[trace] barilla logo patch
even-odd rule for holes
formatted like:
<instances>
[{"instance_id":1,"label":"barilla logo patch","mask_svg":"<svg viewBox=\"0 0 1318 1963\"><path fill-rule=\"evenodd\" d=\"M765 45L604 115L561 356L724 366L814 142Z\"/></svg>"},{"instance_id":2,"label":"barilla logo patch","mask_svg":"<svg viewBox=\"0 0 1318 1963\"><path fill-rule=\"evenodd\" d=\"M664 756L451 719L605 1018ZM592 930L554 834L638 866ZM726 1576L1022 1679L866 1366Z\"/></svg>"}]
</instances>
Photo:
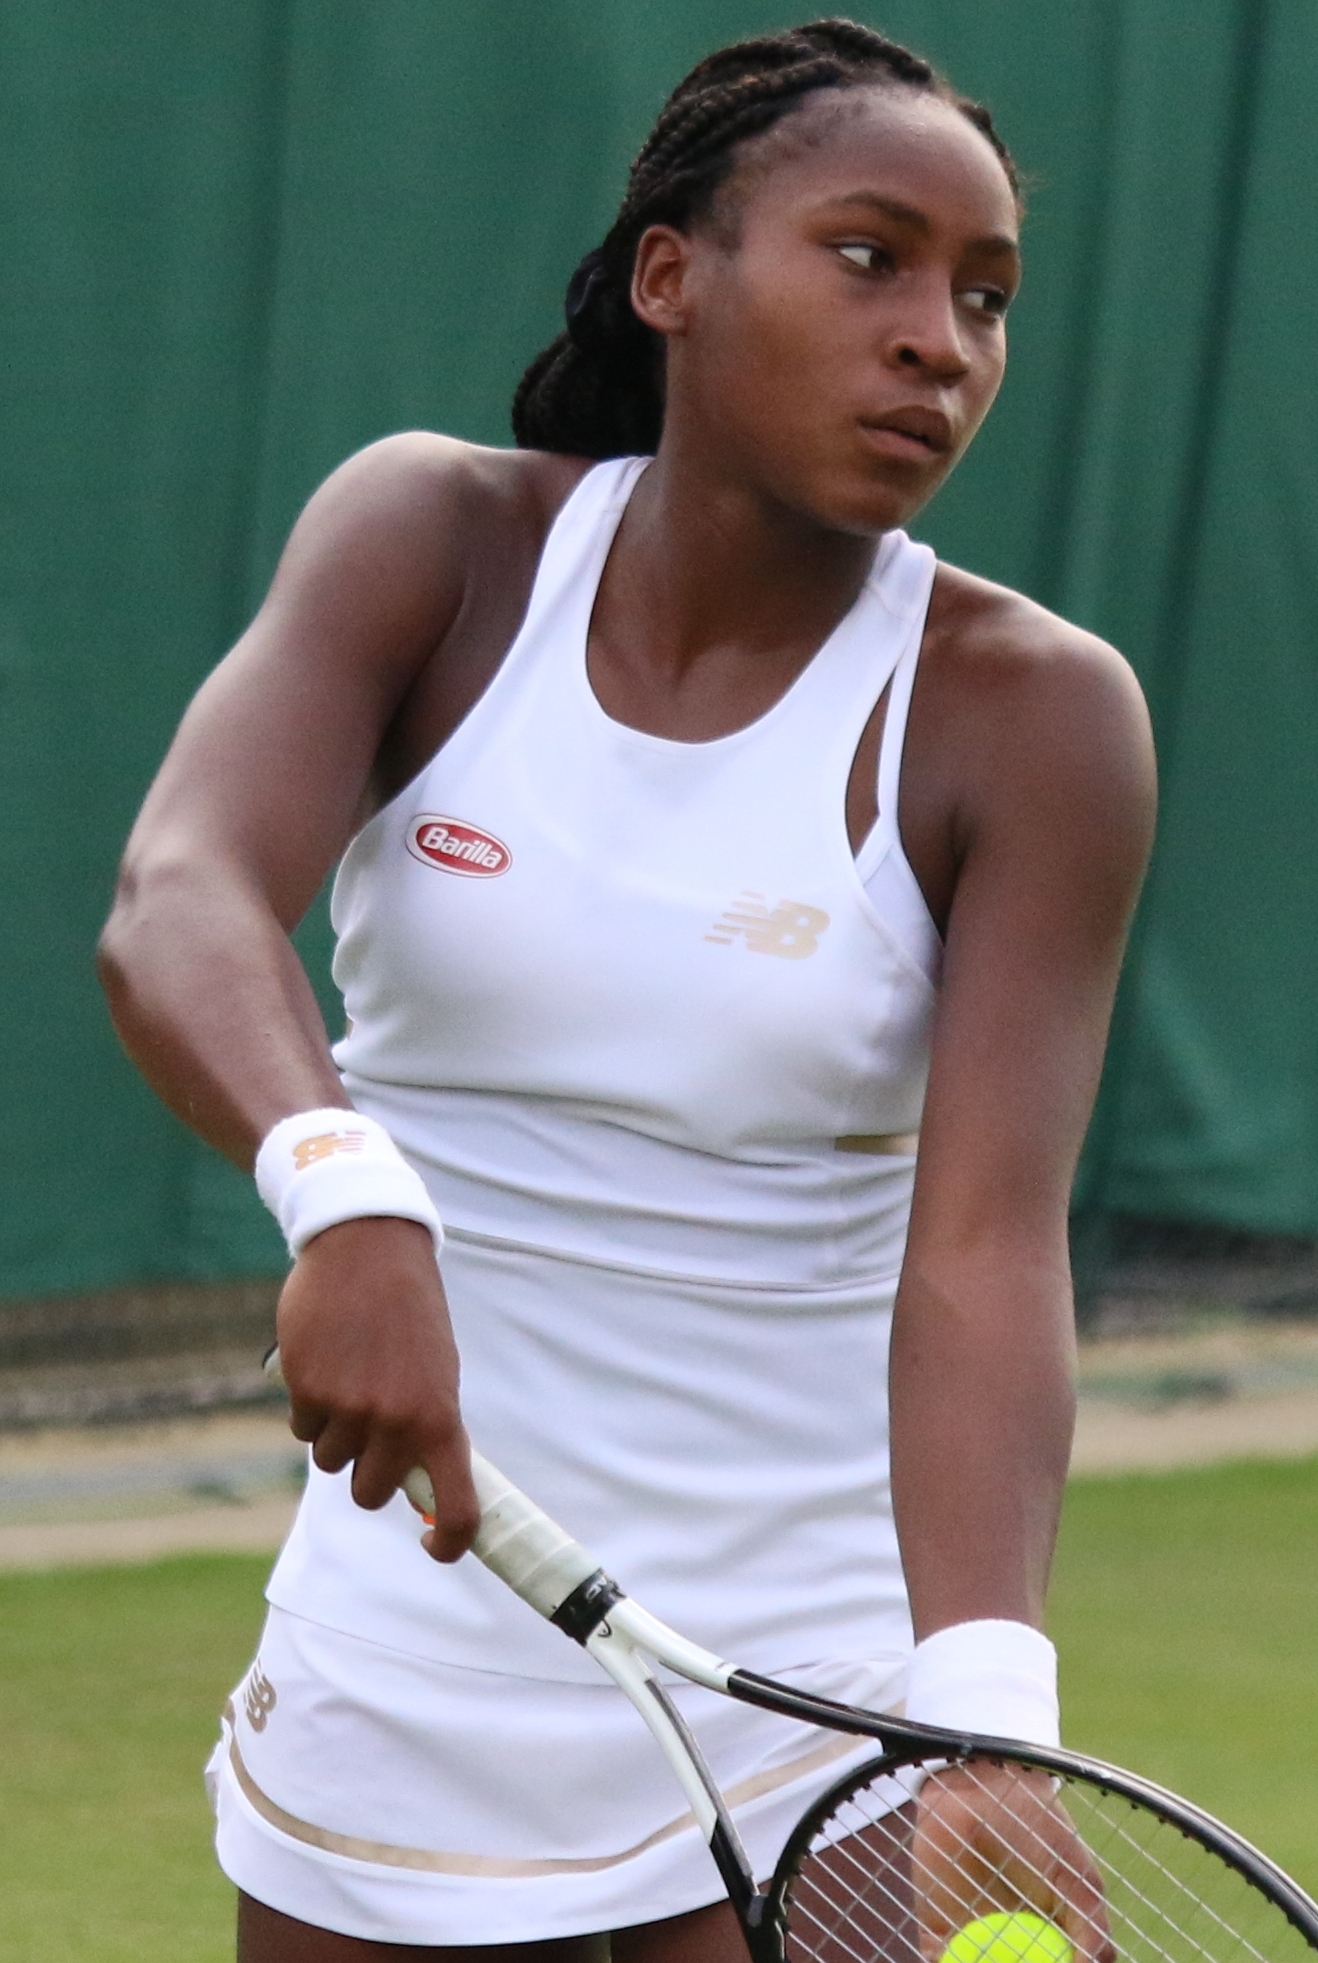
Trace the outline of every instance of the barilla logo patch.
<instances>
[{"instance_id":1,"label":"barilla logo patch","mask_svg":"<svg viewBox=\"0 0 1318 1963\"><path fill-rule=\"evenodd\" d=\"M511 864L512 856L508 848L492 834L469 823L445 816L422 814L410 820L406 840L408 851L422 863L444 871L468 877L493 877L503 874Z\"/></svg>"}]
</instances>

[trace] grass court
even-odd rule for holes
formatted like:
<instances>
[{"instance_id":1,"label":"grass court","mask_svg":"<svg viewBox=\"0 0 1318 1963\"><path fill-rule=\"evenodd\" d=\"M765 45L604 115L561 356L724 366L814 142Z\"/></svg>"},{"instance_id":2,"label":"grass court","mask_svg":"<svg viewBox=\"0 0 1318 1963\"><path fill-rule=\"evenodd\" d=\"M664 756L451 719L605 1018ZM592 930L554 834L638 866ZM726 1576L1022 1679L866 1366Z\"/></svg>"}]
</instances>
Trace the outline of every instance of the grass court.
<instances>
[{"instance_id":1,"label":"grass court","mask_svg":"<svg viewBox=\"0 0 1318 1963\"><path fill-rule=\"evenodd\" d=\"M0 1576L0 1696L4 1741L0 1789L0 1898L5 1903L0 1949L24 1963L226 1963L232 1954L230 1889L213 1865L200 1773L221 1703L249 1659L260 1620L265 1558L228 1555L180 1558L150 1566ZM1312 1742L1318 1731L1318 1459L1075 1481L1070 1491L1053 1595L1052 1631L1061 1646L1067 1742L1141 1771L1220 1813L1318 1893L1318 1784L1312 1776Z\"/></svg>"}]
</instances>

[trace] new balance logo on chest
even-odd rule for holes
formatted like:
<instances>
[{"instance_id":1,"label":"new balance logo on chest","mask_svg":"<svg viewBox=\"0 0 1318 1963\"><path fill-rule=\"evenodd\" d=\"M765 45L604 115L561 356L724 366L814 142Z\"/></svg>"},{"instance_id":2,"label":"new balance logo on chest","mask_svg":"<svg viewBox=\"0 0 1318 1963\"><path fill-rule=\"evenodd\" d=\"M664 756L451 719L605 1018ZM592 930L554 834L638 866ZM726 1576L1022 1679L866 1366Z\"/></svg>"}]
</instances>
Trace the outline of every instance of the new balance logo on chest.
<instances>
[{"instance_id":1,"label":"new balance logo on chest","mask_svg":"<svg viewBox=\"0 0 1318 1963\"><path fill-rule=\"evenodd\" d=\"M830 924L830 917L825 911L794 900L784 899L771 909L762 893L743 891L703 938L720 946L739 942L750 952L796 960L805 958L817 952L820 937Z\"/></svg>"}]
</instances>

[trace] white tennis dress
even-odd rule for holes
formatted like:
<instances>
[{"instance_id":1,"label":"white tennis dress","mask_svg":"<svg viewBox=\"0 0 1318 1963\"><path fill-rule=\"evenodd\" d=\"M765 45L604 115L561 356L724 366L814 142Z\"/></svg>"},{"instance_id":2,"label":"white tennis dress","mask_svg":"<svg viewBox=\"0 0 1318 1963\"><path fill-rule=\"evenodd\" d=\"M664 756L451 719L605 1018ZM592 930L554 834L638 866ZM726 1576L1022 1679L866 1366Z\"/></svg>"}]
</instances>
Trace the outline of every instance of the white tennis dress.
<instances>
[{"instance_id":1,"label":"white tennis dress","mask_svg":"<svg viewBox=\"0 0 1318 1963\"><path fill-rule=\"evenodd\" d=\"M674 742L616 724L596 702L585 666L588 625L610 542L645 459L622 459L589 471L551 528L521 632L487 691L435 758L356 836L340 868L332 907L349 1032L334 1052L354 1104L382 1122L426 1180L447 1229L442 1269L460 1349L465 1417L473 1439L664 1619L735 1660L885 1707L899 1701L911 1632L888 1494L886 1344L909 1210L940 947L896 831L902 740L935 566L930 550L889 533L858 601L784 696L749 728L702 744ZM350 1935L413 1944L524 1941L633 1925L720 1898L720 1882L675 1784L635 1714L587 1656L511 1596L470 1557L440 1569L419 1550L421 1524L400 1496L379 1514L354 1507L347 1478L312 1470L301 1513L269 1583L270 1623L213 1761L222 1863L240 1887L282 1911ZM801 1809L859 1748L689 1689L679 1691L763 1873ZM857 857L846 836L844 793L860 734L886 690L877 825Z\"/></svg>"}]
</instances>

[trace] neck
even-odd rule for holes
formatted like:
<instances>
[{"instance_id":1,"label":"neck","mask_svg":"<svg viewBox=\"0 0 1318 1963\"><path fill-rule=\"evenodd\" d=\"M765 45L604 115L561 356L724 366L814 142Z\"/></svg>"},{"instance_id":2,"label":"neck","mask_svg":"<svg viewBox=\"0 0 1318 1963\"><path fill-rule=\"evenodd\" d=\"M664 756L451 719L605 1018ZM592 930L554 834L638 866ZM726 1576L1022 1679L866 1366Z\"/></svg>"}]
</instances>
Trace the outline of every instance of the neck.
<instances>
[{"instance_id":1,"label":"neck","mask_svg":"<svg viewBox=\"0 0 1318 1963\"><path fill-rule=\"evenodd\" d=\"M597 615L598 640L610 647L621 634L646 666L678 680L690 669L713 660L758 661L780 671L798 670L854 604L873 563L878 540L828 529L746 481L669 428L654 463L646 471L628 508L602 583Z\"/></svg>"}]
</instances>

